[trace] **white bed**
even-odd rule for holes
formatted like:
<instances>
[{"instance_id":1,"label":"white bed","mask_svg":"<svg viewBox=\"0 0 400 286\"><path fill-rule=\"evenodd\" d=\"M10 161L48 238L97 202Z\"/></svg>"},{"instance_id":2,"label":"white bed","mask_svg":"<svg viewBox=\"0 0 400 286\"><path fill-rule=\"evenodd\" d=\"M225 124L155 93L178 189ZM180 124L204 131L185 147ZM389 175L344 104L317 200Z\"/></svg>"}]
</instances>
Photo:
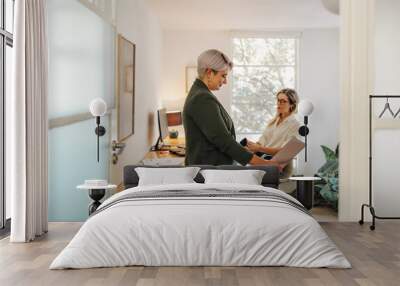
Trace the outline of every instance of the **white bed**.
<instances>
[{"instance_id":1,"label":"white bed","mask_svg":"<svg viewBox=\"0 0 400 286\"><path fill-rule=\"evenodd\" d=\"M147 186L130 188L110 198L101 205L98 213L88 219L73 239L51 264L49 269L105 267L136 265L155 266L278 266L350 268L350 264L316 221L301 209L281 200L246 197L194 197L182 196L126 200L120 199L131 194L136 195L140 192L177 190L195 192L207 192L211 189L233 192L244 191L262 191L271 196L283 197L292 203L298 203L295 199L276 189L261 186L230 184L203 184L193 183L158 186Z\"/></svg>"}]
</instances>

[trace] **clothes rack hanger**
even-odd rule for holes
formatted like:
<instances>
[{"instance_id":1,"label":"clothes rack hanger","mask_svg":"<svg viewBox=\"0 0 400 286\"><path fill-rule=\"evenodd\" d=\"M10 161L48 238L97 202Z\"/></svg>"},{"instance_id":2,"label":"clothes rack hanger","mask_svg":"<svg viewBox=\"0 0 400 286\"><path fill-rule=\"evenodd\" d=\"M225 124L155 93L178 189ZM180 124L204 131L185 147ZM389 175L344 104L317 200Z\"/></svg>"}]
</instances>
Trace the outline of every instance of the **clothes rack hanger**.
<instances>
[{"instance_id":1,"label":"clothes rack hanger","mask_svg":"<svg viewBox=\"0 0 400 286\"><path fill-rule=\"evenodd\" d=\"M400 107L396 113L395 112L394 118L398 118L397 117L400 113Z\"/></svg>"},{"instance_id":2,"label":"clothes rack hanger","mask_svg":"<svg viewBox=\"0 0 400 286\"><path fill-rule=\"evenodd\" d=\"M390 106L388 97L386 97L386 102L383 110L379 116L380 119L384 114L386 111L387 110L389 111L393 118L394 117L395 117L394 113L391 108ZM396 114L397 116L398 111Z\"/></svg>"}]
</instances>

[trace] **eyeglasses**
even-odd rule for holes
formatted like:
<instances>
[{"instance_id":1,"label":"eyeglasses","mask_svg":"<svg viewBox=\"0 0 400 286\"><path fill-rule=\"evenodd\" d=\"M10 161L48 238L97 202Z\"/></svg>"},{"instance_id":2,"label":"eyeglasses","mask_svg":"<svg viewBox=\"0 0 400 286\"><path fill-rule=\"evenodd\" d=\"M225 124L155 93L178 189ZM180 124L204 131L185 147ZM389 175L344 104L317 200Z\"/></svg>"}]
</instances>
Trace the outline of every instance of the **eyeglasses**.
<instances>
[{"instance_id":1,"label":"eyeglasses","mask_svg":"<svg viewBox=\"0 0 400 286\"><path fill-rule=\"evenodd\" d=\"M277 103L280 104L284 104L288 103L288 101L283 99L277 99Z\"/></svg>"},{"instance_id":2,"label":"eyeglasses","mask_svg":"<svg viewBox=\"0 0 400 286\"><path fill-rule=\"evenodd\" d=\"M220 54L222 58L226 64L229 64L229 62L227 58L226 58L224 54L220 53L222 54Z\"/></svg>"}]
</instances>

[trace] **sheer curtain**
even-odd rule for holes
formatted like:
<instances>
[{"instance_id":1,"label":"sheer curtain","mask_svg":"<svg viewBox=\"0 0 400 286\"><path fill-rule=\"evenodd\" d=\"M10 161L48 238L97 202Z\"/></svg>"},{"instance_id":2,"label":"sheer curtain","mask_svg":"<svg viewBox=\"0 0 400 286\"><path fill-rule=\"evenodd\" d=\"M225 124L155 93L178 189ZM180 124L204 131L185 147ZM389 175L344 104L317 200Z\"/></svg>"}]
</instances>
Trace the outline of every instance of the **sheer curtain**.
<instances>
[{"instance_id":1,"label":"sheer curtain","mask_svg":"<svg viewBox=\"0 0 400 286\"><path fill-rule=\"evenodd\" d=\"M47 175L47 143L48 121L47 117L48 57L46 22L46 0L16 0L15 5L15 24L14 53L13 94L9 119L13 128L9 129L10 144L7 148L11 152L9 165L10 169L10 181L12 206L11 217L11 242L26 242L30 241L46 232L48 228L47 199L48 180Z\"/></svg>"}]
</instances>

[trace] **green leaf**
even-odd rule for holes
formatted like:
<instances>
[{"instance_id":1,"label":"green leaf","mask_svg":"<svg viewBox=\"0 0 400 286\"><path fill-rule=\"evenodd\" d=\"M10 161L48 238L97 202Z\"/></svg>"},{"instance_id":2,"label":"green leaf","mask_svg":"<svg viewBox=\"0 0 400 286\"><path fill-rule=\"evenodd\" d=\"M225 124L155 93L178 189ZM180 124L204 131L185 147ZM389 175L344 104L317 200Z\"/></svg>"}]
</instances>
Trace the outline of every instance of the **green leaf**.
<instances>
[{"instance_id":1,"label":"green leaf","mask_svg":"<svg viewBox=\"0 0 400 286\"><path fill-rule=\"evenodd\" d=\"M338 200L338 197L337 192L333 192L330 187L331 186L327 185L322 189L321 189L320 193L323 198L333 205L337 205L336 204Z\"/></svg>"},{"instance_id":2,"label":"green leaf","mask_svg":"<svg viewBox=\"0 0 400 286\"><path fill-rule=\"evenodd\" d=\"M321 147L325 156L325 158L327 161L336 160L337 158L337 157L334 150L333 150L326 146L322 145L321 146Z\"/></svg>"},{"instance_id":3,"label":"green leaf","mask_svg":"<svg viewBox=\"0 0 400 286\"><path fill-rule=\"evenodd\" d=\"M335 152L336 158L339 159L339 144L337 144Z\"/></svg>"},{"instance_id":4,"label":"green leaf","mask_svg":"<svg viewBox=\"0 0 400 286\"><path fill-rule=\"evenodd\" d=\"M332 191L337 192L338 190L338 178L334 177L330 177L332 178L328 178L328 183Z\"/></svg>"},{"instance_id":5,"label":"green leaf","mask_svg":"<svg viewBox=\"0 0 400 286\"><path fill-rule=\"evenodd\" d=\"M323 177L329 176L329 177L333 176L337 176L338 172L338 161L336 160L330 160L332 161L327 161L323 166L318 169L317 174L318 176Z\"/></svg>"}]
</instances>

